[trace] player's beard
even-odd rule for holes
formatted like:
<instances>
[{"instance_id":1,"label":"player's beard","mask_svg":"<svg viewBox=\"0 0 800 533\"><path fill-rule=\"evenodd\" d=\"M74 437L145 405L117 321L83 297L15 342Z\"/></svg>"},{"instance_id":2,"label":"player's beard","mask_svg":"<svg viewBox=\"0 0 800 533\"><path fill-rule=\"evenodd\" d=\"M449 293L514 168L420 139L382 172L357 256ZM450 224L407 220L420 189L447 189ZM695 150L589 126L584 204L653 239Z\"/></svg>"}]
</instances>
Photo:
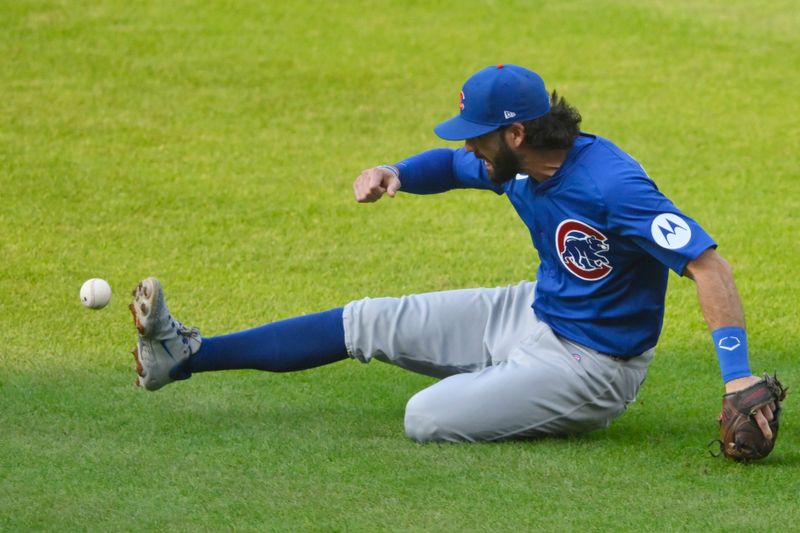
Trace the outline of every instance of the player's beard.
<instances>
[{"instance_id":1,"label":"player's beard","mask_svg":"<svg viewBox=\"0 0 800 533\"><path fill-rule=\"evenodd\" d=\"M502 184L514 178L517 174L521 172L521 163L518 157L511 149L503 137L501 135L500 140L500 146L496 156L490 163L492 167L491 170L487 168L487 172L491 181L496 184Z\"/></svg>"}]
</instances>

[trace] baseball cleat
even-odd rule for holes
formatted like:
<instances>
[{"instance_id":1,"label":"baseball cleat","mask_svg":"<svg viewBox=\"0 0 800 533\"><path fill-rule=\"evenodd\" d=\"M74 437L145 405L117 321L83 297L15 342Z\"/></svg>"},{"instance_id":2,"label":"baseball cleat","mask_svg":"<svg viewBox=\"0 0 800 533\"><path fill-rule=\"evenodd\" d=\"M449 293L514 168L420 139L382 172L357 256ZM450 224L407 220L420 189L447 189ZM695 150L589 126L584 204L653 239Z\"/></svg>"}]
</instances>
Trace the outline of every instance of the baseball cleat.
<instances>
[{"instance_id":1,"label":"baseball cleat","mask_svg":"<svg viewBox=\"0 0 800 533\"><path fill-rule=\"evenodd\" d=\"M176 380L189 378L189 374L180 365L200 349L202 341L198 328L188 328L171 316L166 304L160 283L154 276L141 281L133 291L133 301L129 306L138 334L138 342L132 353L136 362L137 381L136 385L154 391Z\"/></svg>"}]
</instances>

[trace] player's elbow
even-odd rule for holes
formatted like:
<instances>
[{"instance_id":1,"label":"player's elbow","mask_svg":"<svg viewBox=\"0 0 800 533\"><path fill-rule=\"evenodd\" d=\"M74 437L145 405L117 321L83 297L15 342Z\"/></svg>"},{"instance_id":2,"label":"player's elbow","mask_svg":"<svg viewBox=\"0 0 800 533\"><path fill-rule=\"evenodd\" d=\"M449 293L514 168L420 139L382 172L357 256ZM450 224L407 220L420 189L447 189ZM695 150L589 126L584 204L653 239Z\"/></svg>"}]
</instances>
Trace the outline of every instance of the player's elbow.
<instances>
[{"instance_id":1,"label":"player's elbow","mask_svg":"<svg viewBox=\"0 0 800 533\"><path fill-rule=\"evenodd\" d=\"M733 271L732 267L728 261L724 259L720 254L716 254L717 260L717 270L722 277L730 279L733 279Z\"/></svg>"},{"instance_id":2,"label":"player's elbow","mask_svg":"<svg viewBox=\"0 0 800 533\"><path fill-rule=\"evenodd\" d=\"M713 248L709 248L698 257L687 264L684 272L686 276L696 281L710 275L726 279L733 279L733 272L730 263L724 258Z\"/></svg>"}]
</instances>

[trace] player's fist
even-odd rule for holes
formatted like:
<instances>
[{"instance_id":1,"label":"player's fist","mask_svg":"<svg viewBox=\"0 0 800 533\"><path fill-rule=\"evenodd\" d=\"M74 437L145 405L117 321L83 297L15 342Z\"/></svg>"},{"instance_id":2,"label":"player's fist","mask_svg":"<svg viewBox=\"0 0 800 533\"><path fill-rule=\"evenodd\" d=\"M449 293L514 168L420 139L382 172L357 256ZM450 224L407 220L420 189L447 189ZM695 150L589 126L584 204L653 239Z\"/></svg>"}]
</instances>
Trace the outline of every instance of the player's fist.
<instances>
[{"instance_id":1,"label":"player's fist","mask_svg":"<svg viewBox=\"0 0 800 533\"><path fill-rule=\"evenodd\" d=\"M394 197L402 185L398 177L391 169L384 167L375 167L363 171L356 179L353 185L353 189L356 200L361 203L368 202L374 202L381 198L384 194Z\"/></svg>"}]
</instances>

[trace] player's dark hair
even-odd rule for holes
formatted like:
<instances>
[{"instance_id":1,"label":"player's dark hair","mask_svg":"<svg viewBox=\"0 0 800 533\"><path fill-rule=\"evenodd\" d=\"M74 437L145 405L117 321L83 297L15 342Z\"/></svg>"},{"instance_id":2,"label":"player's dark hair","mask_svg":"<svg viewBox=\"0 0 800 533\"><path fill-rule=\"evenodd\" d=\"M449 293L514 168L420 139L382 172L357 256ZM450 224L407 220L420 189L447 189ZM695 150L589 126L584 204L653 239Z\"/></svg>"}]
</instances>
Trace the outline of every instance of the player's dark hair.
<instances>
[{"instance_id":1,"label":"player's dark hair","mask_svg":"<svg viewBox=\"0 0 800 533\"><path fill-rule=\"evenodd\" d=\"M550 95L551 103L550 111L541 117L531 120L522 122L525 129L525 143L530 148L540 150L569 149L579 134L582 117L576 108L572 106L554 90Z\"/></svg>"}]
</instances>

